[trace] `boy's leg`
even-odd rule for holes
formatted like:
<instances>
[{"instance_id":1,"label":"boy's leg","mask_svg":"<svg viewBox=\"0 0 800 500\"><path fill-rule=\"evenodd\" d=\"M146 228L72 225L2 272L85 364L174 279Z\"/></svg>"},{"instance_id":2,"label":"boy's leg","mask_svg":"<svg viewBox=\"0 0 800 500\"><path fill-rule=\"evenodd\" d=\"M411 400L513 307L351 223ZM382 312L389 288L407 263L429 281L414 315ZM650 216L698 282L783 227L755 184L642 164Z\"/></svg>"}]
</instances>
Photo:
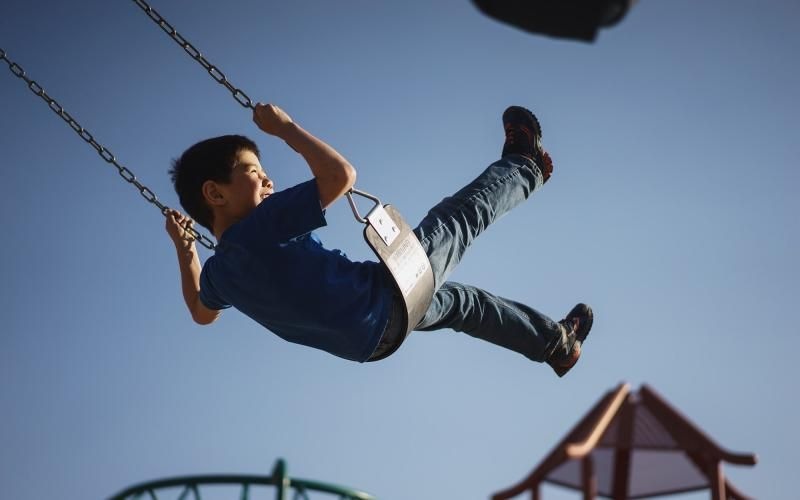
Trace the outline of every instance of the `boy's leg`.
<instances>
[{"instance_id":1,"label":"boy's leg","mask_svg":"<svg viewBox=\"0 0 800 500\"><path fill-rule=\"evenodd\" d=\"M535 189L542 185L542 175L532 160L519 155L511 155L500 159L491 165L473 181L453 195L444 199L431 209L414 231L429 258L434 275L435 287L441 286L460 261L465 251L471 244L487 227L506 213L527 199Z\"/></svg>"},{"instance_id":2,"label":"boy's leg","mask_svg":"<svg viewBox=\"0 0 800 500\"><path fill-rule=\"evenodd\" d=\"M547 362L559 377L563 377L579 360L583 343L591 330L593 319L592 309L584 304L578 304L562 320L555 322L547 316L524 304L500 297L473 286L447 281L436 292L425 316L415 329L421 331L429 331L447 328L466 333L472 336L519 353L534 361Z\"/></svg>"},{"instance_id":3,"label":"boy's leg","mask_svg":"<svg viewBox=\"0 0 800 500\"><path fill-rule=\"evenodd\" d=\"M519 107L510 107L503 113L503 121L506 137L501 159L489 166L474 180L452 196L446 198L432 208L414 231L428 255L434 275L435 287L441 286L462 258L464 252L476 237L492 223L525 200L544 183L552 170L552 164L541 146L541 130L538 120L530 111Z\"/></svg>"},{"instance_id":4,"label":"boy's leg","mask_svg":"<svg viewBox=\"0 0 800 500\"><path fill-rule=\"evenodd\" d=\"M496 296L478 288L446 281L473 240L493 222L525 200L548 179L552 171L552 163L541 145L541 128L534 115L523 108L511 107L502 115L506 137L501 159L491 165L471 183L433 207L414 231L429 257L437 291L425 316L414 329L426 331L449 327L515 351L535 361L547 361L559 376L563 376L578 360L582 343L588 334L592 323L592 312L588 306L579 303L561 322L556 322L528 306Z\"/></svg>"},{"instance_id":5,"label":"boy's leg","mask_svg":"<svg viewBox=\"0 0 800 500\"><path fill-rule=\"evenodd\" d=\"M447 281L438 289L426 314L415 330L428 331L449 328L472 336L519 353L534 361L545 362L559 346L563 344L565 332L561 325L532 308L523 304L497 296L473 286Z\"/></svg>"}]
</instances>

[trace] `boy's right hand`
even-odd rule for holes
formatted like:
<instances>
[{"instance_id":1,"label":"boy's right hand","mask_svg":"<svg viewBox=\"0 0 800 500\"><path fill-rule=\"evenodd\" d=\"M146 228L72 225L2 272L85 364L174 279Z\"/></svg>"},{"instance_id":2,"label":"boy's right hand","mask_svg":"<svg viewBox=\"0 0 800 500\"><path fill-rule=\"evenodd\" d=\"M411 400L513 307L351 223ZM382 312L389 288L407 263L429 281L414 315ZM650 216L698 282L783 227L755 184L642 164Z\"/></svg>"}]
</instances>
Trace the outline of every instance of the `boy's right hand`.
<instances>
[{"instance_id":1,"label":"boy's right hand","mask_svg":"<svg viewBox=\"0 0 800 500\"><path fill-rule=\"evenodd\" d=\"M276 137L283 138L283 133L293 122L292 118L280 108L273 104L267 104L257 103L253 112L253 120L260 129L265 132Z\"/></svg>"},{"instance_id":2,"label":"boy's right hand","mask_svg":"<svg viewBox=\"0 0 800 500\"><path fill-rule=\"evenodd\" d=\"M165 227L168 234L176 246L183 248L189 246L194 242L194 237L184 228L193 226L193 220L176 210L171 209L166 217Z\"/></svg>"}]
</instances>

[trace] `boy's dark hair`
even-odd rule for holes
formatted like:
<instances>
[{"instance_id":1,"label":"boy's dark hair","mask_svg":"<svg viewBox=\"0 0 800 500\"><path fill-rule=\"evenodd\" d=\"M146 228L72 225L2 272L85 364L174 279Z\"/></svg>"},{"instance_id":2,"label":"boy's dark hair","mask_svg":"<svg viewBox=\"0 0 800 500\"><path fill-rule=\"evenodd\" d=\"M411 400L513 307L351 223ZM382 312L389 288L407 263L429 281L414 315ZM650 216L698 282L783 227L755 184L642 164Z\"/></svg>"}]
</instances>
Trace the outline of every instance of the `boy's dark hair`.
<instances>
[{"instance_id":1,"label":"boy's dark hair","mask_svg":"<svg viewBox=\"0 0 800 500\"><path fill-rule=\"evenodd\" d=\"M202 191L203 184L209 180L222 183L229 183L237 154L242 151L250 151L260 159L260 155L257 145L249 138L239 135L226 135L201 141L187 149L178 160L173 160L169 173L179 198L180 204L190 217L209 230L213 230L213 213L210 207L206 204Z\"/></svg>"}]
</instances>

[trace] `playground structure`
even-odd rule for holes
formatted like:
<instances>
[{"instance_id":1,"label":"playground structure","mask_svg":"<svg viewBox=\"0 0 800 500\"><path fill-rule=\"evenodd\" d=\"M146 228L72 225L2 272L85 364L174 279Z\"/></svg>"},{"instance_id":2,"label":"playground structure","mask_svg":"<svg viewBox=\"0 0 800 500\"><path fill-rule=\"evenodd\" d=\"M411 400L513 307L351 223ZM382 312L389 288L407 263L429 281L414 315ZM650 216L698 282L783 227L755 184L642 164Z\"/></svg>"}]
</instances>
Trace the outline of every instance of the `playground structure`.
<instances>
[{"instance_id":1,"label":"playground structure","mask_svg":"<svg viewBox=\"0 0 800 500\"><path fill-rule=\"evenodd\" d=\"M543 482L582 492L583 500L593 500L599 496L616 500L636 499L692 492L708 489L712 500L751 500L726 479L722 469L722 462L752 466L757 462L755 454L730 452L719 446L647 385L643 385L638 392L631 392L629 384L623 383L605 394L526 478L515 485L492 495L491 500L508 500L527 493L532 500L541 500L540 486ZM108 500L160 500L170 493L179 500L201 500L201 487L227 485L239 489L239 500L250 500L253 487L275 486L275 500L311 500L310 491L338 496L339 500L371 500L377 498L364 492L314 481L288 478L284 460L278 459L271 476L221 475L194 476L157 480L135 485L113 496Z\"/></svg>"},{"instance_id":2,"label":"playground structure","mask_svg":"<svg viewBox=\"0 0 800 500\"><path fill-rule=\"evenodd\" d=\"M637 393L631 392L628 384L624 383L606 394L528 476L517 484L493 495L491 500L507 500L529 491L532 500L540 500L540 484L545 482L583 492L583 500L592 500L598 496L615 499L637 499L709 489L713 500L746 500L750 499L726 480L721 462L753 466L757 460L755 455L735 453L723 449L645 384Z\"/></svg>"},{"instance_id":3,"label":"playground structure","mask_svg":"<svg viewBox=\"0 0 800 500\"><path fill-rule=\"evenodd\" d=\"M132 486L112 496L109 500L136 500L144 498L155 500L174 498L181 500L199 500L207 497L201 495L203 489L226 487L239 490L238 499L243 500L250 500L255 490L274 487L276 500L310 500L314 498L336 498L340 500L375 500L374 496L357 490L311 480L289 478L286 463L283 459L277 459L270 476L242 475L204 475L177 477L150 481ZM324 494L311 496L311 492ZM259 490L259 498L265 498ZM228 498L237 498L232 495Z\"/></svg>"}]
</instances>

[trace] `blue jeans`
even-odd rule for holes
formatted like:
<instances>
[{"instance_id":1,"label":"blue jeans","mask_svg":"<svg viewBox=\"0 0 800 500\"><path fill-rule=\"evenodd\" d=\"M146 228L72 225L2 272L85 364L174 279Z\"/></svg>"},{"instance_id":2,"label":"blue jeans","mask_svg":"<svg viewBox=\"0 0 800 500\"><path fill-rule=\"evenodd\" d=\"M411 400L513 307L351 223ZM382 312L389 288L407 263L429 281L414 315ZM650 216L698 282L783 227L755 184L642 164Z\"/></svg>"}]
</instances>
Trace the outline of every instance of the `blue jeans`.
<instances>
[{"instance_id":1,"label":"blue jeans","mask_svg":"<svg viewBox=\"0 0 800 500\"><path fill-rule=\"evenodd\" d=\"M515 351L534 361L544 362L561 341L562 333L560 325L529 306L497 296L476 287L446 280L474 239L493 222L528 198L543 182L542 174L534 162L520 155L509 155L491 165L473 181L452 196L446 198L432 208L414 231L427 254L434 274L435 293L430 306L415 330L426 331L449 328Z\"/></svg>"}]
</instances>

